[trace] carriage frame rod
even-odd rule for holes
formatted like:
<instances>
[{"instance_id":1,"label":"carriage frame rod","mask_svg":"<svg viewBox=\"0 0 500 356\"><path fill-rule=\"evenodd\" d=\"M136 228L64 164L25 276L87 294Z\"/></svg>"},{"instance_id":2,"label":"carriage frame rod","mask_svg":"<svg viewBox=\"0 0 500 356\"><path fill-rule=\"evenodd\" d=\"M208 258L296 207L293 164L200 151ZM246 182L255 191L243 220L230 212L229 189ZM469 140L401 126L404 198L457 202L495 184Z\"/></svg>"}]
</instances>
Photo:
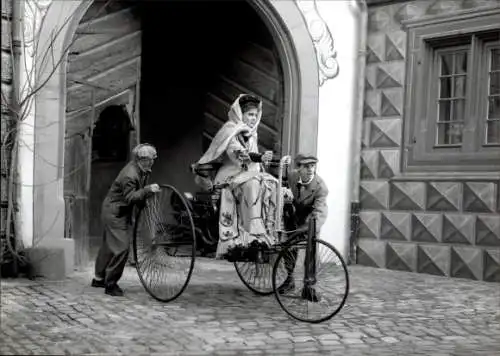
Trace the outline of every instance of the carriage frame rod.
<instances>
[{"instance_id":1,"label":"carriage frame rod","mask_svg":"<svg viewBox=\"0 0 500 356\"><path fill-rule=\"evenodd\" d=\"M316 245L316 219L312 218L309 222L307 238L306 243L306 251L304 265L305 263L304 285L306 288L315 285L317 280L316 277L316 254L317 250Z\"/></svg>"}]
</instances>

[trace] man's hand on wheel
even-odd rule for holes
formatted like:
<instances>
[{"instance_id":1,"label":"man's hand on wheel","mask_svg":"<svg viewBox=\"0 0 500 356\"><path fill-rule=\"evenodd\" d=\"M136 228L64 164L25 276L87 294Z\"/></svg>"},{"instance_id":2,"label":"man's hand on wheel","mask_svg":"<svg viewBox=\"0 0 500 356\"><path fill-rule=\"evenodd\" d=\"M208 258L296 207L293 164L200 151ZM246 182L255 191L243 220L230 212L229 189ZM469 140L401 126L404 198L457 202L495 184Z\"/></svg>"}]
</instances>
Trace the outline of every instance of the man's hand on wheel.
<instances>
[{"instance_id":1,"label":"man's hand on wheel","mask_svg":"<svg viewBox=\"0 0 500 356\"><path fill-rule=\"evenodd\" d=\"M155 184L151 184L147 186L146 187L146 188L149 192L156 193L160 192L160 188L158 184L154 183Z\"/></svg>"}]
</instances>

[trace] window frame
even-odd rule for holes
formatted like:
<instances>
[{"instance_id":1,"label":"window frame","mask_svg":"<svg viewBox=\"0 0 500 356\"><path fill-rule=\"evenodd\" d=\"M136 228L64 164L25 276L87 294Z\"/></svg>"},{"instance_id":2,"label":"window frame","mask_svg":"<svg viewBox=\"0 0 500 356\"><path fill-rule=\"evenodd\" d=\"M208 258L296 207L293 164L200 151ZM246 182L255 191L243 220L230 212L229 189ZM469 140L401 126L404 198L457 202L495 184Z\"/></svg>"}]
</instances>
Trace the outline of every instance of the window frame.
<instances>
[{"instance_id":1,"label":"window frame","mask_svg":"<svg viewBox=\"0 0 500 356\"><path fill-rule=\"evenodd\" d=\"M482 122L484 126L481 131L479 141L482 147L500 147L500 143L487 143L487 128L489 105L488 101L489 99L489 86L490 82L489 73L491 64L490 63L491 58L489 53L492 49L496 49L500 50L500 38L496 41L492 41L489 43L485 44L485 51L486 55L482 59L481 65L483 66L482 74L486 77L480 79L489 84L481 87L482 92L481 96L485 98L485 104L480 108L479 112L482 118Z\"/></svg>"},{"instance_id":2,"label":"window frame","mask_svg":"<svg viewBox=\"0 0 500 356\"><path fill-rule=\"evenodd\" d=\"M438 102L442 99L440 96L440 61L439 54L456 54L457 51L467 49L467 59L466 84L466 93L464 98L465 102L464 111L464 120L463 122L464 130L467 125L467 120L470 116L471 109L470 104L474 101L471 100L471 88L472 84L470 79L472 70L470 65L472 57L472 53L464 44L451 47L437 48L432 48L433 54L429 66L428 88L428 105L427 107L429 114L427 119L429 124L427 128L426 141L427 146L425 150L430 150L428 149L443 151L447 149L454 152L463 147L465 139L464 134L462 134L462 142L459 144L439 144L437 139L439 118L439 106ZM452 102L457 96L446 98ZM449 88L454 91L453 84ZM455 72L449 76L451 77L455 76Z\"/></svg>"},{"instance_id":3,"label":"window frame","mask_svg":"<svg viewBox=\"0 0 500 356\"><path fill-rule=\"evenodd\" d=\"M481 41L471 39L467 69L467 90L466 111L462 140L463 145L458 147L450 146L435 147L436 129L436 115L437 105L428 105L437 99L431 96L438 88L433 71L437 60L436 52L442 47L444 51L448 47L463 45L468 37L472 37L477 34L500 29L500 8L496 7L480 11L474 10L464 11L454 16L445 15L429 17L403 22L404 27L407 31L407 44L405 102L403 113L403 129L404 143L401 156L403 174L435 172L440 173L468 173L473 172L496 173L500 172L500 150L498 145L484 145L486 122L484 108L478 108L478 95L488 95L484 92L475 92L482 78L470 74L480 72L483 77L485 65L484 56L477 56L481 46L486 45ZM483 85L481 90L488 90L487 86ZM475 128L479 121L481 127ZM449 45L443 45L447 40Z\"/></svg>"}]
</instances>

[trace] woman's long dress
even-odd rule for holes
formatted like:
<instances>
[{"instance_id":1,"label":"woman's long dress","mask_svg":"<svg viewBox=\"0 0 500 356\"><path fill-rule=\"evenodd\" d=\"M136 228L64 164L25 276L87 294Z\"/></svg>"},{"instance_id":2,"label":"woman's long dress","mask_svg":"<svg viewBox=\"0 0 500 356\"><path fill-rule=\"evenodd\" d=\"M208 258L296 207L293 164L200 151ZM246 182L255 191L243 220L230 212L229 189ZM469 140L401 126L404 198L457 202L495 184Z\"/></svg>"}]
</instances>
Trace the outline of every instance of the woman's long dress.
<instances>
[{"instance_id":1,"label":"woman's long dress","mask_svg":"<svg viewBox=\"0 0 500 356\"><path fill-rule=\"evenodd\" d=\"M244 150L249 151L248 145L243 136L238 135L232 138L227 148L220 168L215 178L215 184L226 182L230 185L226 188L222 189L219 224L219 242L216 253L216 258L223 258L231 247L236 245L247 246L254 240L270 245L275 243L274 231L276 208L276 196L278 181L268 173L262 172L260 164L255 162L244 164L238 159L238 152Z\"/></svg>"}]
</instances>

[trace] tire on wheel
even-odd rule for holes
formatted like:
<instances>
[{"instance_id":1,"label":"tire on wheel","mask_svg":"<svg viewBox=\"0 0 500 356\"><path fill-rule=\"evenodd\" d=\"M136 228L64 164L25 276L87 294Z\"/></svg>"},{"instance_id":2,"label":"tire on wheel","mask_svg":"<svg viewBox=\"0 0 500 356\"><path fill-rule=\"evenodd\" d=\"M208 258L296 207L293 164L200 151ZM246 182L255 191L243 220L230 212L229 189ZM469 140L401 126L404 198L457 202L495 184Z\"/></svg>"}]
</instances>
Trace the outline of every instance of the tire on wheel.
<instances>
[{"instance_id":1,"label":"tire on wheel","mask_svg":"<svg viewBox=\"0 0 500 356\"><path fill-rule=\"evenodd\" d=\"M189 207L185 199L174 187L167 185L161 185L161 191L147 199L143 207L136 216L133 238L133 250L137 273L142 284L148 293L157 300L164 302L169 302L180 296L187 286L191 277L194 266L196 251L196 241L195 228Z\"/></svg>"},{"instance_id":2,"label":"tire on wheel","mask_svg":"<svg viewBox=\"0 0 500 356\"><path fill-rule=\"evenodd\" d=\"M331 244L319 239L313 239L316 253L315 263L310 263L306 267L305 258L308 240L302 239L285 247L278 256L273 267L273 288L276 299L284 311L292 317L300 321L312 323L318 323L329 320L339 312L346 302L349 290L349 276L347 267L341 255ZM291 276L289 284L282 284L281 269L286 265ZM306 273L306 269L312 270L316 273ZM309 282L306 282L306 277L309 277Z\"/></svg>"}]
</instances>

